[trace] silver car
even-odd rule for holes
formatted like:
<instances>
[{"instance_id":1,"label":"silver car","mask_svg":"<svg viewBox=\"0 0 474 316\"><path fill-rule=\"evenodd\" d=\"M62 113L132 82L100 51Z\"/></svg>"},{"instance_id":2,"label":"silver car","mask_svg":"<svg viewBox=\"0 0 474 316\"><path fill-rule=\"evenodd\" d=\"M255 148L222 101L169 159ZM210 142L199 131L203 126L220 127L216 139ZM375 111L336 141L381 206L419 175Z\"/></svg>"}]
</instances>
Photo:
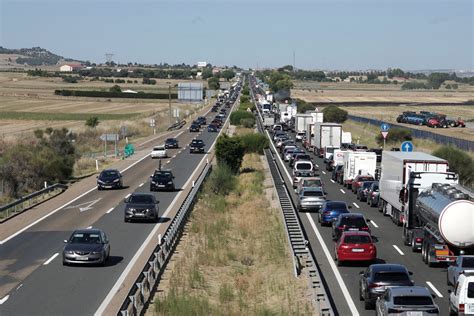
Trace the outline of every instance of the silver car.
<instances>
[{"instance_id":1,"label":"silver car","mask_svg":"<svg viewBox=\"0 0 474 316\"><path fill-rule=\"evenodd\" d=\"M326 201L326 197L321 187L306 187L302 188L298 195L298 201L297 206L299 211L318 211Z\"/></svg>"},{"instance_id":2,"label":"silver car","mask_svg":"<svg viewBox=\"0 0 474 316\"><path fill-rule=\"evenodd\" d=\"M110 244L106 235L101 229L83 229L81 230L75 230L68 240L63 240L66 244L63 250L62 256L63 258L63 265L74 264L98 264L105 265L110 255Z\"/></svg>"},{"instance_id":3,"label":"silver car","mask_svg":"<svg viewBox=\"0 0 474 316\"><path fill-rule=\"evenodd\" d=\"M454 263L448 267L447 272L447 283L448 285L452 285L456 284L456 282L460 274L464 271L469 270L473 270L474 272L474 256L472 255L460 255Z\"/></svg>"},{"instance_id":4,"label":"silver car","mask_svg":"<svg viewBox=\"0 0 474 316\"><path fill-rule=\"evenodd\" d=\"M402 286L398 287L389 287L383 295L377 299L376 306L376 315L404 315L435 316L439 316L439 307L434 302L431 293L427 288L419 286L413 286L409 287Z\"/></svg>"}]
</instances>

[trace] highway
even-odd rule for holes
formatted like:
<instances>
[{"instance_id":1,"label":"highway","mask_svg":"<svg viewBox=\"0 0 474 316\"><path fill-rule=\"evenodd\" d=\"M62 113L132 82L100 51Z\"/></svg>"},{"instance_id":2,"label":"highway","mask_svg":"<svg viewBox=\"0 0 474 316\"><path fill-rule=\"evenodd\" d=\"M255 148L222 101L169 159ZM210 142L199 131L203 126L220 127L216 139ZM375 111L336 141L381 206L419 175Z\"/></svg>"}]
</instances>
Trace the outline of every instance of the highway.
<instances>
[{"instance_id":1,"label":"highway","mask_svg":"<svg viewBox=\"0 0 474 316\"><path fill-rule=\"evenodd\" d=\"M153 160L146 155L129 168L123 172L125 189L100 191L93 188L53 214L25 230L4 240L0 246L0 315L89 315L104 311L108 301L104 301L112 289L120 289L121 285L120 281L131 268L134 261L141 251L146 240L158 233L163 234L177 211L184 188L189 188L192 181L198 176L199 166L209 158L208 154L219 133L207 133L207 127L203 127L199 133L191 133L185 129L173 133L179 139L180 149L168 150L169 159L162 159L162 168L173 170L177 190L173 192L154 192L159 204L161 218L159 223L125 223L123 219L123 199L133 192L149 192L149 177L158 166L158 160ZM111 246L111 256L106 267L78 266L63 266L61 256L64 239L68 239L73 229L92 227L103 229L108 235ZM193 138L201 138L205 144L206 154L190 154L188 145ZM206 116L209 123L216 113L208 112ZM150 144L150 152L152 146L165 141L162 139Z\"/></svg>"},{"instance_id":2,"label":"highway","mask_svg":"<svg viewBox=\"0 0 474 316\"><path fill-rule=\"evenodd\" d=\"M405 265L413 274L412 278L416 285L428 287L434 296L436 304L440 307L440 315L448 315L448 287L446 283L446 267L430 268L422 262L421 254L412 252L411 247L403 245L401 227L395 226L389 217L383 215L375 208L371 208L364 202L360 202L352 192L331 180L331 173L325 170L325 166L322 159L310 153L319 170L319 174L324 185L328 200L341 200L352 206L351 213L362 213L366 218L371 219L371 234L376 237L377 257L377 263L397 263ZM321 227L317 219L317 213L310 213L300 212L299 217L308 239L311 248L315 256L333 301L333 305L339 315L373 315L375 310L365 310L363 301L359 300L359 272L364 271L369 264L353 263L348 263L341 267L337 267L334 257L334 242L331 236L331 227ZM292 188L291 174L292 170L288 165L281 160L279 153L271 142L271 150L278 153L276 160L286 182L288 188ZM293 201L296 206L297 197L294 191L290 190ZM289 136L294 139L295 133L288 132ZM298 147L303 148L300 142Z\"/></svg>"}]
</instances>

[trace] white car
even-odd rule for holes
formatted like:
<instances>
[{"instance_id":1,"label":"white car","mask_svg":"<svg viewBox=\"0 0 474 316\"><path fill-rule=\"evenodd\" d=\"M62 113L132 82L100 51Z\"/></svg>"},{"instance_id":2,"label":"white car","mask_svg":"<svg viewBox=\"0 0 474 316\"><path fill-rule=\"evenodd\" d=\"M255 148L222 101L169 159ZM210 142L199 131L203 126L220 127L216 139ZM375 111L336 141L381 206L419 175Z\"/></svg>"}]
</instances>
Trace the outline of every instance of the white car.
<instances>
[{"instance_id":1,"label":"white car","mask_svg":"<svg viewBox=\"0 0 474 316\"><path fill-rule=\"evenodd\" d=\"M157 158L167 158L167 150L165 146L163 145L159 145L161 146L155 146L152 150L151 155L150 155L152 159Z\"/></svg>"},{"instance_id":2,"label":"white car","mask_svg":"<svg viewBox=\"0 0 474 316\"><path fill-rule=\"evenodd\" d=\"M472 294L474 287L474 271L468 270L460 274L454 286L454 291L448 290L449 295L449 307L450 315L453 314L474 314L474 298Z\"/></svg>"},{"instance_id":3,"label":"white car","mask_svg":"<svg viewBox=\"0 0 474 316\"><path fill-rule=\"evenodd\" d=\"M306 134L306 132L297 132L296 137L295 135L295 140L298 141L302 141L304 137Z\"/></svg>"}]
</instances>

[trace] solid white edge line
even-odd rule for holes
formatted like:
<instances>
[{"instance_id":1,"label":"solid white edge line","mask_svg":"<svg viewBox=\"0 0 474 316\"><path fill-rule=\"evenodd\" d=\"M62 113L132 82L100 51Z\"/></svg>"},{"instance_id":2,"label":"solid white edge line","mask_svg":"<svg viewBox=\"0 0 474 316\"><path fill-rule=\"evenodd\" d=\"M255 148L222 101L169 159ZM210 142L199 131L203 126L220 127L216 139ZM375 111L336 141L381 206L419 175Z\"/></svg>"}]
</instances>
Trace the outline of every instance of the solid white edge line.
<instances>
[{"instance_id":1,"label":"solid white edge line","mask_svg":"<svg viewBox=\"0 0 474 316\"><path fill-rule=\"evenodd\" d=\"M398 253L403 256L404 256L404 254L400 248L398 246L394 245L393 246Z\"/></svg>"},{"instance_id":2,"label":"solid white edge line","mask_svg":"<svg viewBox=\"0 0 474 316\"><path fill-rule=\"evenodd\" d=\"M435 293L439 298L443 298L443 295L438 290L430 281L426 281L426 283Z\"/></svg>"},{"instance_id":3,"label":"solid white edge line","mask_svg":"<svg viewBox=\"0 0 474 316\"><path fill-rule=\"evenodd\" d=\"M136 262L141 255L147 245L154 236L158 230L162 223L160 223L155 225L153 229L142 244L122 273L97 310L94 314L96 316L102 315L105 310L114 296L119 290L122 286L123 282L134 266ZM202 158L197 167L187 181L183 186L183 188L189 185L199 168L205 159L208 159L208 154L204 154ZM172 202L166 210L162 215L162 217L166 217L176 203L178 199L184 191L180 191L175 197ZM222 131L221 130L214 141L210 148L208 152L212 151L215 144ZM235 102L234 105L231 112L235 106Z\"/></svg>"},{"instance_id":4,"label":"solid white edge line","mask_svg":"<svg viewBox=\"0 0 474 316\"><path fill-rule=\"evenodd\" d=\"M347 193L342 189L339 190L344 194Z\"/></svg>"},{"instance_id":5,"label":"solid white edge line","mask_svg":"<svg viewBox=\"0 0 474 316\"><path fill-rule=\"evenodd\" d=\"M335 183L335 181L331 179L329 180L333 183Z\"/></svg>"},{"instance_id":6,"label":"solid white edge line","mask_svg":"<svg viewBox=\"0 0 474 316\"><path fill-rule=\"evenodd\" d=\"M94 227L92 226L88 226L87 229L92 229Z\"/></svg>"},{"instance_id":7,"label":"solid white edge line","mask_svg":"<svg viewBox=\"0 0 474 316\"><path fill-rule=\"evenodd\" d=\"M145 183L141 183L138 187L142 187L144 184Z\"/></svg>"},{"instance_id":8,"label":"solid white edge line","mask_svg":"<svg viewBox=\"0 0 474 316\"><path fill-rule=\"evenodd\" d=\"M131 195L131 193L130 193L126 195L125 198L126 199L130 197Z\"/></svg>"},{"instance_id":9,"label":"solid white edge line","mask_svg":"<svg viewBox=\"0 0 474 316\"><path fill-rule=\"evenodd\" d=\"M59 255L59 253L55 253L55 254L48 259L48 260L43 263L43 265L47 265Z\"/></svg>"},{"instance_id":10,"label":"solid white edge line","mask_svg":"<svg viewBox=\"0 0 474 316\"><path fill-rule=\"evenodd\" d=\"M9 295L7 295L1 299L0 300L0 305L4 304L9 298Z\"/></svg>"},{"instance_id":11,"label":"solid white edge line","mask_svg":"<svg viewBox=\"0 0 474 316\"><path fill-rule=\"evenodd\" d=\"M326 175L326 172L324 171L320 171L325 175Z\"/></svg>"},{"instance_id":12,"label":"solid white edge line","mask_svg":"<svg viewBox=\"0 0 474 316\"><path fill-rule=\"evenodd\" d=\"M374 227L379 228L379 227L372 219L369 223L373 225Z\"/></svg>"},{"instance_id":13,"label":"solid white edge line","mask_svg":"<svg viewBox=\"0 0 474 316\"><path fill-rule=\"evenodd\" d=\"M343 279L338 270L326 245L313 220L309 213L306 213L309 221L322 248L333 271L348 305L351 311L352 315L356 316L360 315L345 284ZM285 172L289 180L291 181L291 177L286 167L284 167ZM277 154L278 159L279 159L283 166L285 166L281 159L282 158ZM276 149L273 143L274 142L270 142L275 151ZM269 137L268 131L266 131L266 132Z\"/></svg>"},{"instance_id":14,"label":"solid white edge line","mask_svg":"<svg viewBox=\"0 0 474 316\"><path fill-rule=\"evenodd\" d=\"M353 201L353 205L357 208L359 209L360 207L354 202Z\"/></svg>"},{"instance_id":15,"label":"solid white edge line","mask_svg":"<svg viewBox=\"0 0 474 316\"><path fill-rule=\"evenodd\" d=\"M318 168L319 168L319 165L317 164L314 165Z\"/></svg>"},{"instance_id":16,"label":"solid white edge line","mask_svg":"<svg viewBox=\"0 0 474 316\"><path fill-rule=\"evenodd\" d=\"M106 213L107 214L111 213L114 209L114 207L110 208Z\"/></svg>"}]
</instances>

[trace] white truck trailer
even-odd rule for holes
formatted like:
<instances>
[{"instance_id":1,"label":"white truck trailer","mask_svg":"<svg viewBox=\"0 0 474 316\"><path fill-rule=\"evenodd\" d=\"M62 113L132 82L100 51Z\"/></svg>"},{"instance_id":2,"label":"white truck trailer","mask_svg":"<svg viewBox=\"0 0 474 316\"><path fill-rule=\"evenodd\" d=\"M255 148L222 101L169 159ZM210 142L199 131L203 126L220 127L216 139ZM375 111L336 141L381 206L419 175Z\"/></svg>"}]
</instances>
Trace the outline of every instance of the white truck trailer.
<instances>
[{"instance_id":1,"label":"white truck trailer","mask_svg":"<svg viewBox=\"0 0 474 316\"><path fill-rule=\"evenodd\" d=\"M293 131L298 132L302 132L307 130L308 124L313 123L313 117L311 114L307 114L297 113L295 116L295 127L294 125L295 130Z\"/></svg>"},{"instance_id":2,"label":"white truck trailer","mask_svg":"<svg viewBox=\"0 0 474 316\"><path fill-rule=\"evenodd\" d=\"M354 179L357 175L362 174L367 175L371 175L375 178L376 162L376 154L373 152L360 152L348 151L344 153L344 163L343 161L344 168L344 172L342 180L342 183L344 186L351 187Z\"/></svg>"},{"instance_id":3,"label":"white truck trailer","mask_svg":"<svg viewBox=\"0 0 474 316\"><path fill-rule=\"evenodd\" d=\"M314 151L316 155L322 158L325 156L326 147L337 148L341 148L342 132L342 125L335 123L315 123L314 130Z\"/></svg>"}]
</instances>

